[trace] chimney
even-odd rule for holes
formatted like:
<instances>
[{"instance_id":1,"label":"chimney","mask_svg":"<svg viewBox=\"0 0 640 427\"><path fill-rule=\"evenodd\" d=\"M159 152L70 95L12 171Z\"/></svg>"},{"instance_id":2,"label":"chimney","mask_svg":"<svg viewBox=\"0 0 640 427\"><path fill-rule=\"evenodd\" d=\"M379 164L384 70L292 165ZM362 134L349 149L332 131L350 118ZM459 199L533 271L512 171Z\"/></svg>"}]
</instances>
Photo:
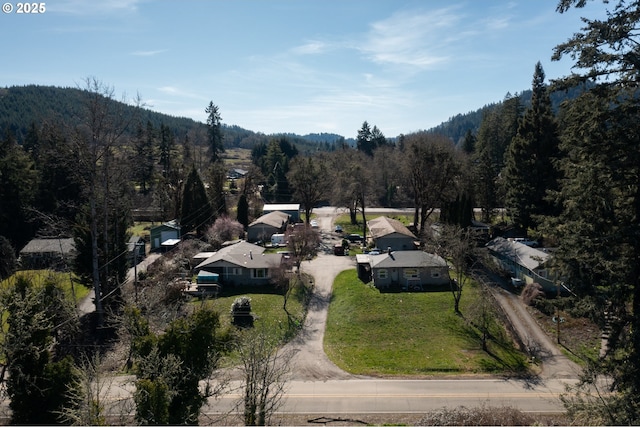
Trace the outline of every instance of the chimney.
<instances>
[{"instance_id":1,"label":"chimney","mask_svg":"<svg viewBox=\"0 0 640 427\"><path fill-rule=\"evenodd\" d=\"M253 259L252 252L251 250L249 253L250 259Z\"/></svg>"},{"instance_id":2,"label":"chimney","mask_svg":"<svg viewBox=\"0 0 640 427\"><path fill-rule=\"evenodd\" d=\"M390 254L391 254L392 250L393 249L389 246L387 249L387 253Z\"/></svg>"}]
</instances>

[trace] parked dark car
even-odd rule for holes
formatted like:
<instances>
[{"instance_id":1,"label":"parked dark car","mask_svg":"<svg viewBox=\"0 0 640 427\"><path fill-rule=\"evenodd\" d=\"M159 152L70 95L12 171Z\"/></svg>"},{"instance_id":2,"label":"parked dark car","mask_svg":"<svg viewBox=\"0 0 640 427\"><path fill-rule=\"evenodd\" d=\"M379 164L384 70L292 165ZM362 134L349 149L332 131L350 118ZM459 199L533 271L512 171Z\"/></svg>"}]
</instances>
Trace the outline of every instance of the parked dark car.
<instances>
[{"instance_id":1,"label":"parked dark car","mask_svg":"<svg viewBox=\"0 0 640 427\"><path fill-rule=\"evenodd\" d=\"M363 237L362 235L356 234L350 234L345 238L351 242L351 243L358 242L362 242L364 238Z\"/></svg>"}]
</instances>

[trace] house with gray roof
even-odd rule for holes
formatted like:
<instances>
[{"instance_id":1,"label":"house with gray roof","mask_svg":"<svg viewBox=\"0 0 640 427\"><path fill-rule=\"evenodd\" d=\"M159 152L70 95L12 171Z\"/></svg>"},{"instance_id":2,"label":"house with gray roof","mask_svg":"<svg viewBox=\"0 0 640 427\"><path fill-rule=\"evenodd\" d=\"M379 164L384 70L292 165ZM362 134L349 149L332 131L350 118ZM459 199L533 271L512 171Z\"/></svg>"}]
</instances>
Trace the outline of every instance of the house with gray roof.
<instances>
[{"instance_id":1,"label":"house with gray roof","mask_svg":"<svg viewBox=\"0 0 640 427\"><path fill-rule=\"evenodd\" d=\"M368 221L367 224L371 237L374 242L376 247L384 251L392 250L393 251L404 251L416 249L418 245L417 238L410 230L399 221L385 216L382 216Z\"/></svg>"},{"instance_id":2,"label":"house with gray roof","mask_svg":"<svg viewBox=\"0 0 640 427\"><path fill-rule=\"evenodd\" d=\"M552 293L557 292L555 277L549 269L549 262L551 258L551 254L545 250L531 247L513 239L506 239L502 237L497 237L489 242L485 245L498 267L506 271L515 279L521 281L523 285L534 282L539 283L547 293Z\"/></svg>"},{"instance_id":3,"label":"house with gray roof","mask_svg":"<svg viewBox=\"0 0 640 427\"><path fill-rule=\"evenodd\" d=\"M271 275L271 270L280 266L282 259L282 254L264 254L265 248L245 241L242 241L223 248L213 254L195 267L196 272L205 271L218 274L220 283L224 286L261 285L265 285L270 283Z\"/></svg>"},{"instance_id":4,"label":"house with gray roof","mask_svg":"<svg viewBox=\"0 0 640 427\"><path fill-rule=\"evenodd\" d=\"M300 220L300 204L291 203L289 204L264 204L263 209L263 215L274 211L279 211L288 214L292 223L299 222Z\"/></svg>"},{"instance_id":5,"label":"house with gray roof","mask_svg":"<svg viewBox=\"0 0 640 427\"><path fill-rule=\"evenodd\" d=\"M69 268L73 262L76 255L74 238L35 238L28 242L26 246L19 252L19 262L22 269L44 269L65 270Z\"/></svg>"},{"instance_id":6,"label":"house with gray roof","mask_svg":"<svg viewBox=\"0 0 640 427\"><path fill-rule=\"evenodd\" d=\"M404 290L414 290L414 291L434 289L450 284L449 268L445 260L440 256L416 250L417 251L389 251L375 255L365 254L356 256L358 276L365 283L372 281L375 287L382 290L397 288Z\"/></svg>"},{"instance_id":7,"label":"house with gray roof","mask_svg":"<svg viewBox=\"0 0 640 427\"><path fill-rule=\"evenodd\" d=\"M272 211L263 215L250 224L247 229L247 241L252 242L256 242L260 241L265 242L270 242L272 234L284 233L290 218L289 214L279 211Z\"/></svg>"}]
</instances>

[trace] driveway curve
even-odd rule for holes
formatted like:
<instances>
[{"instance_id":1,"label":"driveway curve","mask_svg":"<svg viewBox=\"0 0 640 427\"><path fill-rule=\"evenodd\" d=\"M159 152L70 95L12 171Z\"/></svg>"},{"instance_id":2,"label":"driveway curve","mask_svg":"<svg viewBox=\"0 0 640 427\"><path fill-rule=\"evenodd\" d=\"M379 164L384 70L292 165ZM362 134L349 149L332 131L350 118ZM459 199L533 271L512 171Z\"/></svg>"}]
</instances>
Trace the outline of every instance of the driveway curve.
<instances>
[{"instance_id":1,"label":"driveway curve","mask_svg":"<svg viewBox=\"0 0 640 427\"><path fill-rule=\"evenodd\" d=\"M339 237L332 232L334 218L343 212L333 207L328 207L315 210L319 228L323 238L325 253L321 253L313 260L302 264L301 269L314 278L314 288L304 325L297 337L287 345L296 352L292 362L293 379L307 381L348 379L357 377L342 370L329 360L324 351L323 341L329 305L331 300L333 282L340 272L355 267L355 261L352 257L336 256L331 254L332 245L340 241ZM490 280L496 286L491 286L493 294L512 324L514 331L530 352L534 353L541 362L541 372L538 379L563 379L578 378L581 368L567 357L540 327L528 311L519 297L504 289L494 280Z\"/></svg>"},{"instance_id":2,"label":"driveway curve","mask_svg":"<svg viewBox=\"0 0 640 427\"><path fill-rule=\"evenodd\" d=\"M333 282L339 273L355 267L355 260L348 256L336 256L331 253L331 245L333 240L339 240L336 236L332 235L334 212L330 211L324 211L316 217L323 240L326 253L320 253L314 260L302 262L301 270L314 278L313 292L303 327L296 337L288 344L288 348L295 352L292 362L291 369L293 379L313 381L335 379L345 379L354 378L354 376L342 370L329 360L324 351L323 343L329 305L331 300Z\"/></svg>"}]
</instances>

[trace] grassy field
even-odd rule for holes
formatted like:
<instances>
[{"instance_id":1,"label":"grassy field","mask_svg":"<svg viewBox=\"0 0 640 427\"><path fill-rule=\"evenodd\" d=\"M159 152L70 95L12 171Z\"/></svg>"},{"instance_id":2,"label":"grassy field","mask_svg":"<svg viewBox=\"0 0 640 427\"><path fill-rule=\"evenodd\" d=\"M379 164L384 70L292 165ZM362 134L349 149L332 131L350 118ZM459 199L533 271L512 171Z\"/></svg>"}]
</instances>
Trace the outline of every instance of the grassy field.
<instances>
[{"instance_id":1,"label":"grassy field","mask_svg":"<svg viewBox=\"0 0 640 427\"><path fill-rule=\"evenodd\" d=\"M26 277L33 281L36 286L40 286L48 279L52 279L61 285L65 292L68 298L73 299L75 293L75 301L77 302L87 296L89 292L88 288L78 283L75 275L67 273L57 272L49 270L27 270L15 272L15 274L1 282L0 283L0 288L4 289L9 286L12 286L17 277Z\"/></svg>"},{"instance_id":2,"label":"grassy field","mask_svg":"<svg viewBox=\"0 0 640 427\"><path fill-rule=\"evenodd\" d=\"M488 347L490 354L482 350L478 331L453 312L453 300L450 292L400 293L381 293L376 289L357 280L355 269L340 273L335 282L325 336L325 350L330 359L344 370L356 374L380 376L391 375L419 375L502 373L521 373L527 369L526 357L516 349L502 328L496 324L491 327L492 337ZM461 310L463 314L477 296L476 286L467 286L463 293Z\"/></svg>"},{"instance_id":3,"label":"grassy field","mask_svg":"<svg viewBox=\"0 0 640 427\"><path fill-rule=\"evenodd\" d=\"M230 309L235 299L241 296L248 296L251 300L252 312L254 316L254 326L263 327L285 340L291 337L299 328L304 320L305 310L304 300L308 297L310 290L301 286L296 286L292 292L287 303L288 316L283 308L284 296L269 286L259 290L244 289L246 292L239 292L228 295L224 295L218 298L205 300L205 303L219 312L222 324L226 327L231 325ZM200 300L194 300L191 304L202 304Z\"/></svg>"}]
</instances>

